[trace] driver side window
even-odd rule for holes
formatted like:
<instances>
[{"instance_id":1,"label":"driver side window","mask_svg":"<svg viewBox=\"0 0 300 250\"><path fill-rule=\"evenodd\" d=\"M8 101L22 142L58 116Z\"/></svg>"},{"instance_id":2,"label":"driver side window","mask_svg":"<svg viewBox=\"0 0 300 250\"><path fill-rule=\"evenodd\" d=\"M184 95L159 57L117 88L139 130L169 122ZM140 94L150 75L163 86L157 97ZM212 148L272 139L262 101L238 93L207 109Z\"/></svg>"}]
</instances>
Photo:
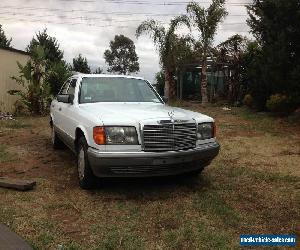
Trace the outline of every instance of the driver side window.
<instances>
[{"instance_id":1,"label":"driver side window","mask_svg":"<svg viewBox=\"0 0 300 250\"><path fill-rule=\"evenodd\" d=\"M74 95L75 93L75 89L77 81L77 79L72 79L70 83L69 87L67 91L67 94L71 95L69 94Z\"/></svg>"}]
</instances>

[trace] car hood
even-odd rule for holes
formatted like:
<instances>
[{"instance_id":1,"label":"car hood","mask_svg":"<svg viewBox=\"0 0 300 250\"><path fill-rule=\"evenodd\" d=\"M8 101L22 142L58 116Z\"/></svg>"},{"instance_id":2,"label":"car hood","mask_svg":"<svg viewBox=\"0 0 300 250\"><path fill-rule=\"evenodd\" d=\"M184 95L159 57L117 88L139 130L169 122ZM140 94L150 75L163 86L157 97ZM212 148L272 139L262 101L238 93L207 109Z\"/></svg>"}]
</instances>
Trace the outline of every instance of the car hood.
<instances>
[{"instance_id":1,"label":"car hood","mask_svg":"<svg viewBox=\"0 0 300 250\"><path fill-rule=\"evenodd\" d=\"M207 116L200 113L195 112L158 103L91 103L87 104L81 104L80 108L89 114L87 115L99 118L104 125L136 125L142 121L153 120L170 119L170 112L173 119L184 120L189 120L194 119L198 122L206 122L213 121L213 119Z\"/></svg>"}]
</instances>

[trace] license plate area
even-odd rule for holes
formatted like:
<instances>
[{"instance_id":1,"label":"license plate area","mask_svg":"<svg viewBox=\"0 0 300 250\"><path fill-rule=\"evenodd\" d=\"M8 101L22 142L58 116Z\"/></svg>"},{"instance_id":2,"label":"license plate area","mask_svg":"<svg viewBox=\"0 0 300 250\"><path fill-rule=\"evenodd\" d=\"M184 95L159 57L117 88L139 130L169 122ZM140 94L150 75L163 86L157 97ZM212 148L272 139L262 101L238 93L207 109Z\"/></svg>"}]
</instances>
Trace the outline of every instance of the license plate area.
<instances>
[{"instance_id":1,"label":"license plate area","mask_svg":"<svg viewBox=\"0 0 300 250\"><path fill-rule=\"evenodd\" d=\"M182 157L166 158L161 158L153 160L153 165L164 165L177 164L193 161L193 157L191 156L180 156Z\"/></svg>"}]
</instances>

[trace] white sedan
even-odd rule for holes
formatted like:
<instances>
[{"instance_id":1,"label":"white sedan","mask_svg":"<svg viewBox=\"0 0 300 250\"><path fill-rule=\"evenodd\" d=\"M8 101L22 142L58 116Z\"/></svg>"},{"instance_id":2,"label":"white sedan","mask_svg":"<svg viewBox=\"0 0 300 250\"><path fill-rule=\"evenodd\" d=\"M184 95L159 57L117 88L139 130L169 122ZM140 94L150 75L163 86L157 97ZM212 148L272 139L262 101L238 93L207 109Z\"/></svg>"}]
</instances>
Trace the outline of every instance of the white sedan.
<instances>
[{"instance_id":1,"label":"white sedan","mask_svg":"<svg viewBox=\"0 0 300 250\"><path fill-rule=\"evenodd\" d=\"M150 83L141 78L127 76L109 75L77 74L71 77L63 86L56 98L51 102L51 113L52 141L54 148L59 148L63 144L67 145L77 156L77 163L79 183L82 188L91 188L95 182L97 177L144 177L174 175L185 173L199 173L217 156L220 147L215 137L215 124L213 119L203 114L169 106L161 98Z\"/></svg>"}]
</instances>

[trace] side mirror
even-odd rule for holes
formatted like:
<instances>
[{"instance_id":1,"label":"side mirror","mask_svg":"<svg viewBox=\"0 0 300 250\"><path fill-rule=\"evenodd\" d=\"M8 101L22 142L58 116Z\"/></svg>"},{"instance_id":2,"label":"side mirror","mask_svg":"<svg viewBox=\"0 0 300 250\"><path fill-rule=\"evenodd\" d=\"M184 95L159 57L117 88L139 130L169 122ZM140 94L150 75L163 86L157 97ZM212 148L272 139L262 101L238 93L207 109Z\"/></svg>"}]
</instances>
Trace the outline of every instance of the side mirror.
<instances>
[{"instance_id":1,"label":"side mirror","mask_svg":"<svg viewBox=\"0 0 300 250\"><path fill-rule=\"evenodd\" d=\"M58 102L69 103L73 103L74 97L74 95L62 94L58 95L57 96L57 100Z\"/></svg>"},{"instance_id":2,"label":"side mirror","mask_svg":"<svg viewBox=\"0 0 300 250\"><path fill-rule=\"evenodd\" d=\"M168 97L164 96L162 96L162 100L166 103L168 102Z\"/></svg>"}]
</instances>

